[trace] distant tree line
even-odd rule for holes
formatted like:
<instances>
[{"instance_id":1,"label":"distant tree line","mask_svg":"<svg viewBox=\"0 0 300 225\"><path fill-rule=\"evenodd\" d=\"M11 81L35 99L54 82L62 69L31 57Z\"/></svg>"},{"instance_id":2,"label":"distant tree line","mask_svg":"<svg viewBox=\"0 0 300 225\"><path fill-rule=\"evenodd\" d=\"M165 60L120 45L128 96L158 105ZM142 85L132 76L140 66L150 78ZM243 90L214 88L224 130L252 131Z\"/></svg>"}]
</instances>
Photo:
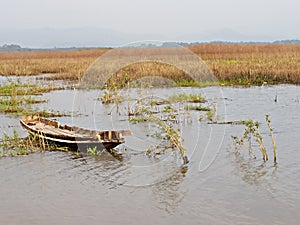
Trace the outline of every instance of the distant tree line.
<instances>
[{"instance_id":1,"label":"distant tree line","mask_svg":"<svg viewBox=\"0 0 300 225\"><path fill-rule=\"evenodd\" d=\"M22 49L20 45L14 44L5 44L2 46L0 46L0 51L4 52L5 51L21 51Z\"/></svg>"},{"instance_id":2,"label":"distant tree line","mask_svg":"<svg viewBox=\"0 0 300 225\"><path fill-rule=\"evenodd\" d=\"M139 46L135 46L141 48L150 48L167 47L186 46L205 44L300 44L300 39L295 39L293 40L278 40L271 42L265 42L245 41L235 42L225 41L221 41L199 42L164 42L163 44L157 45L149 43L150 44L143 44ZM39 51L47 51L51 50L55 51L62 50L68 50L89 49L95 49L98 47L92 47L88 48L82 47L57 48L56 47L50 48L44 49L46 48L22 48L20 45L16 44L5 44L1 46L0 47L0 52L12 52ZM110 48L105 47L109 50Z\"/></svg>"}]
</instances>

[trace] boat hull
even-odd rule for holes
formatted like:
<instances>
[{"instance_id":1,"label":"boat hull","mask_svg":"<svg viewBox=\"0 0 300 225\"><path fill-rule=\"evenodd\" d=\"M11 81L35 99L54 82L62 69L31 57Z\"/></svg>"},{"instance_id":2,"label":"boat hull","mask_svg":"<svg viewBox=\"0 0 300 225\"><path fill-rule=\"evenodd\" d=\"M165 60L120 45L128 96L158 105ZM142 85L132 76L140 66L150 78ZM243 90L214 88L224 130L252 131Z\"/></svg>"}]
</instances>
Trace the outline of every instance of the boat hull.
<instances>
[{"instance_id":1,"label":"boat hull","mask_svg":"<svg viewBox=\"0 0 300 225\"><path fill-rule=\"evenodd\" d=\"M97 147L97 150L101 150L105 149L108 150L112 149L121 144L125 142L123 136L132 134L131 132L126 130L114 131L97 131L76 127L71 127L66 125L62 126L56 121L50 120L36 116L32 115L21 117L20 122L23 128L25 128L28 132L30 134L36 138L38 138L55 143L60 146L65 146L73 150L78 150L84 152L86 152L88 148L93 148Z\"/></svg>"}]
</instances>

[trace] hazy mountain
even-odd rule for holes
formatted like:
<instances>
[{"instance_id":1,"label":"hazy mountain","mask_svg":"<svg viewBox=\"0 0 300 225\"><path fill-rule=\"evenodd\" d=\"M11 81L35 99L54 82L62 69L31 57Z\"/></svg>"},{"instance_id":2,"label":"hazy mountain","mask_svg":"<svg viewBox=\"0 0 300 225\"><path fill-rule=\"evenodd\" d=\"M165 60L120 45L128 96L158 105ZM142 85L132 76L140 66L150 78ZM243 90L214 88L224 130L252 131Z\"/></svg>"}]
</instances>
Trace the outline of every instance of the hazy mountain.
<instances>
[{"instance_id":1,"label":"hazy mountain","mask_svg":"<svg viewBox=\"0 0 300 225\"><path fill-rule=\"evenodd\" d=\"M196 32L191 34L184 34L176 36L164 36L156 34L134 34L121 32L109 29L87 28L73 28L65 29L43 28L38 29L0 29L0 45L13 44L21 45L22 47L45 48L51 48L88 47L113 47L123 45L131 42L147 40L160 40L165 41L169 40L177 42L203 42L218 41L239 42L241 41L246 42L253 41L251 42L264 41L273 41L288 38L283 38L279 36L273 38L270 36L261 34L257 35L246 34L229 29L213 30L200 32Z\"/></svg>"},{"instance_id":2,"label":"hazy mountain","mask_svg":"<svg viewBox=\"0 0 300 225\"><path fill-rule=\"evenodd\" d=\"M216 41L227 41L231 42L250 41L270 41L274 40L271 36L260 34L262 35L252 35L246 34L229 29L222 29L218 30L209 30L197 33L187 34L178 37L176 38L183 41L194 42L201 41L205 42Z\"/></svg>"},{"instance_id":3,"label":"hazy mountain","mask_svg":"<svg viewBox=\"0 0 300 225\"><path fill-rule=\"evenodd\" d=\"M116 46L120 46L120 45L135 41L148 39L165 39L161 35L143 34L144 35L124 33L108 29L86 28L73 28L65 29L43 28L40 29L10 29L0 30L0 45L8 44L12 43L27 47L49 48L56 47L86 47L101 46L105 47Z\"/></svg>"}]
</instances>

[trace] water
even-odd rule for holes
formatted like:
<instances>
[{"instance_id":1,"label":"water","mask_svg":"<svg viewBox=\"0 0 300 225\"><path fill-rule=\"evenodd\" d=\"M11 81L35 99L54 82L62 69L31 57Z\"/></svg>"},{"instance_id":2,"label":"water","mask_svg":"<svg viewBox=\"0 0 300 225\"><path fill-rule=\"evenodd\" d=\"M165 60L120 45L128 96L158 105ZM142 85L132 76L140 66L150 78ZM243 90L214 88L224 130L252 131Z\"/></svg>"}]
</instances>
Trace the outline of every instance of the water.
<instances>
[{"instance_id":1,"label":"water","mask_svg":"<svg viewBox=\"0 0 300 225\"><path fill-rule=\"evenodd\" d=\"M241 154L235 154L231 135L242 136L243 126L221 125L211 125L197 120L199 112L192 113L193 123L184 122L180 126L190 161L186 168L182 168L180 159L176 151L170 151L156 158L146 156L143 151L158 141L154 138L146 136L152 130L149 124L131 124L111 106L103 106L96 98L100 93L93 91L88 92L60 91L43 94L50 101L37 107L76 113L74 117L58 118L63 123L74 124L95 129L131 129L134 134L126 139L126 145L119 147L124 156L122 162L107 154L100 158L77 158L71 154L59 152L36 153L28 156L13 158L0 158L0 224L39 224L166 224L298 224L299 219L300 201L299 189L300 157L299 145L300 121L299 113L300 86L283 86L240 88L226 87L222 88L212 87L200 89L187 88L169 89L157 89L148 95L166 96L179 91L204 94L209 101L216 104L220 120L228 120L253 119L261 122L261 130L269 155L270 160L264 164L257 145L253 141L252 148L258 159L253 159L248 156L246 149L242 149ZM278 151L278 164L274 166L272 159L272 146L264 116L270 114ZM14 128L25 135L24 131L19 127L17 119L1 115L0 120L1 129L11 133ZM277 95L277 102L273 101Z\"/></svg>"}]
</instances>

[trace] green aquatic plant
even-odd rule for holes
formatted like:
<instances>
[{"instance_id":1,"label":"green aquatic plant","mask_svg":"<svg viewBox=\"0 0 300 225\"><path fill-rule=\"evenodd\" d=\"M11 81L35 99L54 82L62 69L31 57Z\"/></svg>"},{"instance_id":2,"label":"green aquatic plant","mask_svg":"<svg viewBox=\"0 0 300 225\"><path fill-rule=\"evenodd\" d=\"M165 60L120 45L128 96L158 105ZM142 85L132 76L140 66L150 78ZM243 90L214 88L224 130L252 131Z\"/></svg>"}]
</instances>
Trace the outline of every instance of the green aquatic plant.
<instances>
[{"instance_id":1,"label":"green aquatic plant","mask_svg":"<svg viewBox=\"0 0 300 225\"><path fill-rule=\"evenodd\" d=\"M124 101L124 97L122 96L117 88L112 88L114 89L109 89L105 90L103 95L98 99L104 104L108 104L113 103L118 104L123 102Z\"/></svg>"},{"instance_id":2,"label":"green aquatic plant","mask_svg":"<svg viewBox=\"0 0 300 225\"><path fill-rule=\"evenodd\" d=\"M187 80L177 80L175 81L177 86L184 87L202 87L200 88L211 86L218 86L220 84L219 81L203 81Z\"/></svg>"},{"instance_id":3,"label":"green aquatic plant","mask_svg":"<svg viewBox=\"0 0 300 225\"><path fill-rule=\"evenodd\" d=\"M244 145L246 140L251 140L251 137L254 137L255 141L259 144L259 148L262 154L264 162L268 160L268 155L264 144L263 139L259 131L259 122L251 120L247 120L249 121L243 121L243 123L245 126L244 134L243 134L242 138L239 139L238 137L234 136L232 136L232 138L235 144L237 150L243 145ZM249 151L251 151L251 148L249 148Z\"/></svg>"},{"instance_id":4,"label":"green aquatic plant","mask_svg":"<svg viewBox=\"0 0 300 225\"><path fill-rule=\"evenodd\" d=\"M169 148L174 148L178 149L183 160L183 163L186 164L189 162L185 149L183 145L181 136L180 131L179 129L175 128L173 122L169 121L171 120L165 121L161 120L161 119L154 115L149 115L151 116L144 117L140 117L140 121L145 122L152 122L158 125L158 126L161 130L161 131L160 135L156 134L158 136L164 136L166 140L170 141L170 146L165 146L163 147L164 149ZM155 148L160 148L163 146L155 146ZM149 154L149 149L147 151Z\"/></svg>"},{"instance_id":5,"label":"green aquatic plant","mask_svg":"<svg viewBox=\"0 0 300 225\"><path fill-rule=\"evenodd\" d=\"M202 114L199 118L200 121L207 120L211 122L209 123L217 123L218 116L217 113L217 109L215 104L213 104L210 109L205 112L207 113Z\"/></svg>"},{"instance_id":6,"label":"green aquatic plant","mask_svg":"<svg viewBox=\"0 0 300 225\"><path fill-rule=\"evenodd\" d=\"M52 87L44 87L34 84L24 83L18 82L11 82L7 84L0 85L0 113L15 115L19 115L39 113L37 110L32 107L32 105L37 104L44 103L48 100L35 96L42 93L47 92L59 89ZM43 114L47 114L45 110ZM50 113L52 112L47 112Z\"/></svg>"},{"instance_id":7,"label":"green aquatic plant","mask_svg":"<svg viewBox=\"0 0 300 225\"><path fill-rule=\"evenodd\" d=\"M182 102L199 103L204 103L206 101L204 97L200 95L195 94L179 93L181 94L176 94L171 96L167 99L169 103Z\"/></svg>"},{"instance_id":8,"label":"green aquatic plant","mask_svg":"<svg viewBox=\"0 0 300 225\"><path fill-rule=\"evenodd\" d=\"M23 96L28 95L26 96L33 95L39 95L43 93L49 92L55 90L57 90L62 89L52 86L42 86L38 84L24 83L19 80L15 81L16 82L11 81L6 84L0 84L0 96Z\"/></svg>"},{"instance_id":9,"label":"green aquatic plant","mask_svg":"<svg viewBox=\"0 0 300 225\"><path fill-rule=\"evenodd\" d=\"M3 157L14 156L18 156L27 155L35 152L44 151L62 151L66 152L70 149L66 147L57 146L55 143L47 141L47 140L39 136L35 135L29 135L28 137L24 138L21 137L15 129L12 136L7 134L4 131L3 136L0 140L0 156Z\"/></svg>"},{"instance_id":10,"label":"green aquatic plant","mask_svg":"<svg viewBox=\"0 0 300 225\"><path fill-rule=\"evenodd\" d=\"M207 112L212 110L208 107L204 107L201 105L187 105L183 108L186 110L190 110L201 111L207 111Z\"/></svg>"},{"instance_id":11,"label":"green aquatic plant","mask_svg":"<svg viewBox=\"0 0 300 225\"><path fill-rule=\"evenodd\" d=\"M0 139L0 148L2 153L1 156L4 157L9 156L13 156L26 155L31 153L32 151L32 149L30 147L30 143L24 139L22 139L15 129L13 135L9 136L8 134L4 132L3 137L4 138Z\"/></svg>"},{"instance_id":12,"label":"green aquatic plant","mask_svg":"<svg viewBox=\"0 0 300 225\"><path fill-rule=\"evenodd\" d=\"M97 155L98 151L97 150L97 146L93 147L94 148L88 147L87 149L87 153L90 155Z\"/></svg>"},{"instance_id":13,"label":"green aquatic plant","mask_svg":"<svg viewBox=\"0 0 300 225\"><path fill-rule=\"evenodd\" d=\"M157 125L161 133L155 132L156 137L164 137L164 139L169 141L170 145L168 146L155 146L154 149L162 148L163 149L174 148L178 150L183 160L183 163L186 164L189 162L185 149L183 145L181 136L180 131L176 126L178 119L177 120L178 111L171 106L167 105L161 110L160 114L154 113L150 110L142 110L143 113L130 118L130 122L135 123L146 122L150 122ZM151 149L146 150L146 154L150 154ZM144 105L143 105L143 107L149 107Z\"/></svg>"}]
</instances>

